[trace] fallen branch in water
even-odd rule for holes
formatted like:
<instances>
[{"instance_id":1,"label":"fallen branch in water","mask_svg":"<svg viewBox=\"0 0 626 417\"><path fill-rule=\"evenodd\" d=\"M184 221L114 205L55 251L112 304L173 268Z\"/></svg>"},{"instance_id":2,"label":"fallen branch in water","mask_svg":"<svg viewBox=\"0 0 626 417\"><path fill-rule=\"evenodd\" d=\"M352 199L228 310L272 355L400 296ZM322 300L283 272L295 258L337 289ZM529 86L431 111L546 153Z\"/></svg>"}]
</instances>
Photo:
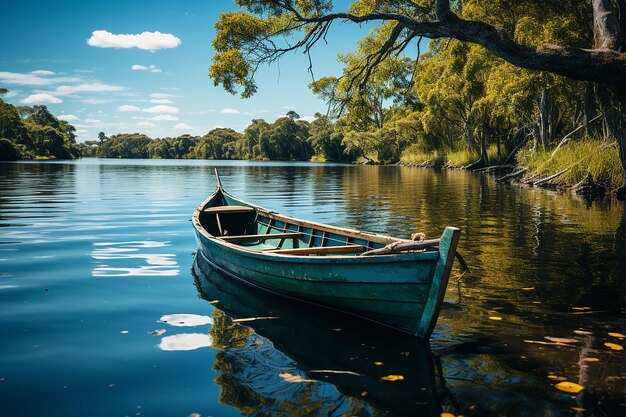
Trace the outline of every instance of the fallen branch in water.
<instances>
[{"instance_id":1,"label":"fallen branch in water","mask_svg":"<svg viewBox=\"0 0 626 417\"><path fill-rule=\"evenodd\" d=\"M496 182L503 182L510 181L517 178L522 176L523 174L529 170L529 168L528 167L524 167L514 172L506 175L500 178L496 179Z\"/></svg>"}]
</instances>

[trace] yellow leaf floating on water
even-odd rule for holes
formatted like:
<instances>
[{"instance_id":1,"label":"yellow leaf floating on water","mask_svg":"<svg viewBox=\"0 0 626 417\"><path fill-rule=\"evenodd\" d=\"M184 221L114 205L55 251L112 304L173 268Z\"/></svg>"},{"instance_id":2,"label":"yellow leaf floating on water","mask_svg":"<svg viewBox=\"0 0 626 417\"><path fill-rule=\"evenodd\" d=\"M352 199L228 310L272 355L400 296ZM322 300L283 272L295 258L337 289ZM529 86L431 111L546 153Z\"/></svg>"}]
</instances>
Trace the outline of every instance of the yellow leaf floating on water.
<instances>
[{"instance_id":1,"label":"yellow leaf floating on water","mask_svg":"<svg viewBox=\"0 0 626 417\"><path fill-rule=\"evenodd\" d=\"M589 357L588 358L584 358L583 361L588 362L597 362L601 361L597 358Z\"/></svg>"},{"instance_id":2,"label":"yellow leaf floating on water","mask_svg":"<svg viewBox=\"0 0 626 417\"><path fill-rule=\"evenodd\" d=\"M377 361L373 363L378 366L384 365L383 364L383 362Z\"/></svg>"},{"instance_id":3,"label":"yellow leaf floating on water","mask_svg":"<svg viewBox=\"0 0 626 417\"><path fill-rule=\"evenodd\" d=\"M399 381L404 380L404 376L400 375L388 375L383 377L382 376L381 380L394 382L395 381Z\"/></svg>"},{"instance_id":4,"label":"yellow leaf floating on water","mask_svg":"<svg viewBox=\"0 0 626 417\"><path fill-rule=\"evenodd\" d=\"M607 342L603 344L611 349L619 351L620 351L624 349L623 346L613 343Z\"/></svg>"},{"instance_id":5,"label":"yellow leaf floating on water","mask_svg":"<svg viewBox=\"0 0 626 417\"><path fill-rule=\"evenodd\" d=\"M522 290L526 291L530 291L535 289L535 287L524 287L520 289L522 289Z\"/></svg>"},{"instance_id":6,"label":"yellow leaf floating on water","mask_svg":"<svg viewBox=\"0 0 626 417\"><path fill-rule=\"evenodd\" d=\"M490 316L489 319L491 320L498 321L502 320L502 317L496 316Z\"/></svg>"},{"instance_id":7,"label":"yellow leaf floating on water","mask_svg":"<svg viewBox=\"0 0 626 417\"><path fill-rule=\"evenodd\" d=\"M455 415L451 413L446 412L442 412L440 415L440 417L455 417Z\"/></svg>"},{"instance_id":8,"label":"yellow leaf floating on water","mask_svg":"<svg viewBox=\"0 0 626 417\"><path fill-rule=\"evenodd\" d=\"M569 393L573 393L575 394L579 392L584 389L584 387L578 384L571 382L570 382L564 381L566 382L561 382L555 385L556 388L562 391Z\"/></svg>"},{"instance_id":9,"label":"yellow leaf floating on water","mask_svg":"<svg viewBox=\"0 0 626 417\"><path fill-rule=\"evenodd\" d=\"M625 338L626 336L626 335L619 333L613 332L609 332L608 335L613 337L620 338Z\"/></svg>"},{"instance_id":10,"label":"yellow leaf floating on water","mask_svg":"<svg viewBox=\"0 0 626 417\"><path fill-rule=\"evenodd\" d=\"M364 397L368 395L367 391L363 391L360 395Z\"/></svg>"}]
</instances>

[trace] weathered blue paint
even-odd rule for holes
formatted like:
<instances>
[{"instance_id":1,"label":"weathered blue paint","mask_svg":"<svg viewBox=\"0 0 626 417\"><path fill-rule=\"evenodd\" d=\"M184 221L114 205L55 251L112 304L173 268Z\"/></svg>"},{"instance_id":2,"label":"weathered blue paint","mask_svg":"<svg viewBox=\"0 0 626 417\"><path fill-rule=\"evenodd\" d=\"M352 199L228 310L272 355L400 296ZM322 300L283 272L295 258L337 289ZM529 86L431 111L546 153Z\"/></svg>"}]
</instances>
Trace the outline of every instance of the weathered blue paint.
<instances>
[{"instance_id":1,"label":"weathered blue paint","mask_svg":"<svg viewBox=\"0 0 626 417\"><path fill-rule=\"evenodd\" d=\"M231 276L254 286L286 296L347 312L424 338L429 338L434 328L450 273L459 236L459 229L451 227L445 229L438 248L417 252L360 257L355 255L301 256L275 254L262 251L278 239L269 240L259 245L248 246L229 243L214 236L203 227L212 220L200 221L203 208L224 205L243 205L253 207L261 214L257 217L268 219L278 216L274 221L284 230L317 230L316 224L293 219L292 223L285 217L234 198L219 187L194 213L193 222L200 256L211 265ZM324 225L317 225L325 229L325 235L333 238L331 245L342 239L344 244L357 242L370 249L382 247L396 239ZM308 235L294 243L300 247L322 245L322 233L315 233L312 244ZM257 225L245 234L267 233L267 226Z\"/></svg>"}]
</instances>

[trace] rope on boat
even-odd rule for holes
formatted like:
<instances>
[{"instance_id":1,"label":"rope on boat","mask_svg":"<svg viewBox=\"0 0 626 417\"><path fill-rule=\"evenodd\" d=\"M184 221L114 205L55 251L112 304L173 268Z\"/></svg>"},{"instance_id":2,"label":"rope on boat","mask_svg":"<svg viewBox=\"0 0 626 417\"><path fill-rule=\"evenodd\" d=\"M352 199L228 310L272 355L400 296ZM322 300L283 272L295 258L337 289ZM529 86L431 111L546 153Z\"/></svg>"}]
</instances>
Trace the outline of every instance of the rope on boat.
<instances>
[{"instance_id":1,"label":"rope on boat","mask_svg":"<svg viewBox=\"0 0 626 417\"><path fill-rule=\"evenodd\" d=\"M381 255L417 250L422 250L424 249L438 247L441 239L432 239L430 240L425 240L416 242L412 241L399 241L391 243L382 248L368 251L361 254L358 256L364 256Z\"/></svg>"},{"instance_id":2,"label":"rope on boat","mask_svg":"<svg viewBox=\"0 0 626 417\"><path fill-rule=\"evenodd\" d=\"M466 262L459 252L455 252L455 257L458 261L460 265L461 270L461 274L456 277L455 278L457 283L459 283L465 276L468 272L469 268Z\"/></svg>"},{"instance_id":3,"label":"rope on boat","mask_svg":"<svg viewBox=\"0 0 626 417\"><path fill-rule=\"evenodd\" d=\"M359 256L365 256L382 255L398 253L410 251L421 250L438 247L440 243L440 239L430 239L432 240L409 241L400 241L389 244L382 248L368 251L360 254ZM465 276L468 272L469 268L467 263L458 251L455 251L455 257L459 262L461 273L454 278L458 284ZM418 234L421 236L415 236L418 237L424 236L422 234Z\"/></svg>"}]
</instances>

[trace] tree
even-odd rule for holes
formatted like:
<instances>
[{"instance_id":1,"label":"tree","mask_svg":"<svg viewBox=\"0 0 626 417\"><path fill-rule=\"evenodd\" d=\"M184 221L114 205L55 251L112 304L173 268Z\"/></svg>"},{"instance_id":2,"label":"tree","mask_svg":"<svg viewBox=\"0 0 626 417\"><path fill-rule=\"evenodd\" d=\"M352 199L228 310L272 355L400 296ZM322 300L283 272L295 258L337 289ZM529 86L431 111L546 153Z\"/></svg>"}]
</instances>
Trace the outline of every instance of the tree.
<instances>
[{"instance_id":1,"label":"tree","mask_svg":"<svg viewBox=\"0 0 626 417\"><path fill-rule=\"evenodd\" d=\"M300 119L300 115L296 112L293 110L289 110L286 115L293 120L297 120Z\"/></svg>"},{"instance_id":2,"label":"tree","mask_svg":"<svg viewBox=\"0 0 626 417\"><path fill-rule=\"evenodd\" d=\"M249 97L256 92L255 72L261 65L272 63L290 51L302 49L307 53L321 40L325 39L332 23L336 21L380 23L392 25L388 37L381 47L361 61L359 73L366 83L374 69L391 56L398 56L411 44L425 37L432 39L449 38L482 46L496 56L518 67L544 71L578 80L594 82L609 89L622 107L626 107L626 52L626 0L593 0L589 3L575 0L512 1L496 0L488 3L477 0L396 0L392 1L364 0L354 1L347 12L334 12L332 1L316 0L237 0L237 4L247 9L247 12L224 13L216 24L217 34L213 42L216 53L209 73L216 85L220 84L228 91L234 93L242 86L242 97ZM512 33L510 27L503 26L495 13L480 20L471 17L472 8L496 11L516 3L529 4L553 13L559 13L563 5L570 7L580 6L581 14L573 18L584 19L593 32L594 44L581 45L576 43L550 44L532 44ZM614 130L619 141L622 166L626 172L626 135L621 121ZM304 34L300 39L292 40L297 31Z\"/></svg>"},{"instance_id":3,"label":"tree","mask_svg":"<svg viewBox=\"0 0 626 417\"><path fill-rule=\"evenodd\" d=\"M99 132L98 135L98 139L100 142L101 145L103 143L108 139L104 132Z\"/></svg>"}]
</instances>

